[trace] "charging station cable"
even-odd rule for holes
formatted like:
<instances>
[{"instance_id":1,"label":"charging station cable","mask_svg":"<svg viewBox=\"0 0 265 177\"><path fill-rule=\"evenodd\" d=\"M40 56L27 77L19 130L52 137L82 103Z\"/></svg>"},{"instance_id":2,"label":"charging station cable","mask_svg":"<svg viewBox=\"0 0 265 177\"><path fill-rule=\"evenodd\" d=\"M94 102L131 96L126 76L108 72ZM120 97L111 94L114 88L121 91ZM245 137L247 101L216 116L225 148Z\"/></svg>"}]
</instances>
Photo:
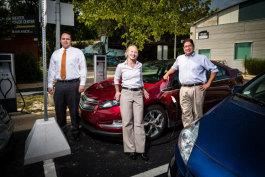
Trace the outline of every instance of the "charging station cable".
<instances>
[{"instance_id":1,"label":"charging station cable","mask_svg":"<svg viewBox=\"0 0 265 177\"><path fill-rule=\"evenodd\" d=\"M178 135L174 137L175 132L177 125L176 123L174 126L174 128L171 134L167 140L166 141L154 144L150 144L150 146L156 146L166 144L174 140L178 137ZM178 111L178 107L177 102L174 96L171 96L172 100L175 105L176 109L176 116L177 118Z\"/></svg>"},{"instance_id":2,"label":"charging station cable","mask_svg":"<svg viewBox=\"0 0 265 177\"><path fill-rule=\"evenodd\" d=\"M0 82L0 92L3 96L4 100L2 103L2 104L7 111L7 95L10 91L12 88L12 81L11 83L10 79L1 79ZM3 92L2 87L2 83L4 83L4 81L8 81L10 83L10 87L6 92L6 93Z\"/></svg>"},{"instance_id":3,"label":"charging station cable","mask_svg":"<svg viewBox=\"0 0 265 177\"><path fill-rule=\"evenodd\" d=\"M22 96L21 92L18 87L13 75L11 70L10 69L11 76L14 82L19 94L20 94L21 97L23 101L23 106L20 112L24 112L23 111L25 107L25 101L23 95ZM9 70L11 67L9 62L9 64Z\"/></svg>"},{"instance_id":4,"label":"charging station cable","mask_svg":"<svg viewBox=\"0 0 265 177\"><path fill-rule=\"evenodd\" d=\"M10 85L10 87L6 92L4 95L2 88L1 86L0 88L0 91L6 101L7 98L6 97L8 93L9 93L12 88L12 81L11 83L10 79L1 79L0 81L0 85L2 86L2 82L5 81L9 81Z\"/></svg>"}]
</instances>

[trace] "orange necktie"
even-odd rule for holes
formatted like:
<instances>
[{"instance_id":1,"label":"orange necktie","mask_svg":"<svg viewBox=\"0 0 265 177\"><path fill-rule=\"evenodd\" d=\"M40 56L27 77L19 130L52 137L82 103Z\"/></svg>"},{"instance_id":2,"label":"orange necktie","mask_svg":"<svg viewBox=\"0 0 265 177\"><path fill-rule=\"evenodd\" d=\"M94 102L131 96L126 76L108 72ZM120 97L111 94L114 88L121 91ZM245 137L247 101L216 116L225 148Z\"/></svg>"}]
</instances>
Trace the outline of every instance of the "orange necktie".
<instances>
[{"instance_id":1,"label":"orange necktie","mask_svg":"<svg viewBox=\"0 0 265 177\"><path fill-rule=\"evenodd\" d=\"M61 68L61 72L60 75L61 73L61 78L64 79L65 79L66 75L66 49L64 49L64 52L62 56Z\"/></svg>"}]
</instances>

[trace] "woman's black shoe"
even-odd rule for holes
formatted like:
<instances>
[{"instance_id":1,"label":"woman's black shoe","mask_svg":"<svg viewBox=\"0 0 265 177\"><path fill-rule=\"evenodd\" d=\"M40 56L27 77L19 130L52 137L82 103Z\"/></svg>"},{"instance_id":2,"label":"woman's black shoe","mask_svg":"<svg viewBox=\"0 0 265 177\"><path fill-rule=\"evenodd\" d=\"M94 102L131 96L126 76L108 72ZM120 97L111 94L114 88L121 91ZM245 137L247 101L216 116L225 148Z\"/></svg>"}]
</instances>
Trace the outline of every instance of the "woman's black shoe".
<instances>
[{"instance_id":1,"label":"woman's black shoe","mask_svg":"<svg viewBox=\"0 0 265 177\"><path fill-rule=\"evenodd\" d=\"M142 160L147 161L149 160L149 157L144 153L140 153L140 156Z\"/></svg>"},{"instance_id":2,"label":"woman's black shoe","mask_svg":"<svg viewBox=\"0 0 265 177\"><path fill-rule=\"evenodd\" d=\"M133 160L137 159L136 158L136 153L135 152L131 152L130 154L129 152L129 157Z\"/></svg>"}]
</instances>

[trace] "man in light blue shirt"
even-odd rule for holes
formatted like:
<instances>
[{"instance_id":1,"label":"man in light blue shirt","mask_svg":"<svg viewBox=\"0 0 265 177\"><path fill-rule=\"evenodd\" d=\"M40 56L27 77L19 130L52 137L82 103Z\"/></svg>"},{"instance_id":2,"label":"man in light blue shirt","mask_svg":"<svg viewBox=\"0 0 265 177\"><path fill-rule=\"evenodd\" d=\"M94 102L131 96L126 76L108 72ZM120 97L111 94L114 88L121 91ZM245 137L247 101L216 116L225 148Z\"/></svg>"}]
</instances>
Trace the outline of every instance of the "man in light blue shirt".
<instances>
[{"instance_id":1,"label":"man in light blue shirt","mask_svg":"<svg viewBox=\"0 0 265 177\"><path fill-rule=\"evenodd\" d=\"M203 113L203 106L205 94L205 90L210 87L211 84L218 71L217 66L212 63L207 57L203 55L195 54L194 49L194 45L193 40L189 39L185 39L183 43L183 49L185 54L178 56L178 57L170 70L165 74L163 78L168 81L169 75L174 73L177 70L179 70L179 80L181 84L180 95L180 103L182 111L182 118L183 126L186 127L190 125L194 121L202 117ZM206 71L210 71L211 73L209 80L207 81L206 75Z\"/></svg>"}]
</instances>

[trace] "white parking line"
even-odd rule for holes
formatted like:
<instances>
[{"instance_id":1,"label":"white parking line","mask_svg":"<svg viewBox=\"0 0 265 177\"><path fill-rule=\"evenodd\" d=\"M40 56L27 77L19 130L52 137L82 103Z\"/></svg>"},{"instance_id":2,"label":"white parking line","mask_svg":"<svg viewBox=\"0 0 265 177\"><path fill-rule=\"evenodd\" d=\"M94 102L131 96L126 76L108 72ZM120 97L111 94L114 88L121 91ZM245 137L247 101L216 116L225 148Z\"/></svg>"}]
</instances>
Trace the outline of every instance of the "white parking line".
<instances>
[{"instance_id":1,"label":"white parking line","mask_svg":"<svg viewBox=\"0 0 265 177\"><path fill-rule=\"evenodd\" d=\"M168 165L170 164L166 164L164 165L163 165L159 167L152 169L136 175L132 176L133 177L152 177L160 175L166 173L168 169Z\"/></svg>"},{"instance_id":2,"label":"white parking line","mask_svg":"<svg viewBox=\"0 0 265 177\"><path fill-rule=\"evenodd\" d=\"M42 161L45 163L43 165L45 177L57 177L55 166L54 161L53 163L53 159L50 159Z\"/></svg>"}]
</instances>

